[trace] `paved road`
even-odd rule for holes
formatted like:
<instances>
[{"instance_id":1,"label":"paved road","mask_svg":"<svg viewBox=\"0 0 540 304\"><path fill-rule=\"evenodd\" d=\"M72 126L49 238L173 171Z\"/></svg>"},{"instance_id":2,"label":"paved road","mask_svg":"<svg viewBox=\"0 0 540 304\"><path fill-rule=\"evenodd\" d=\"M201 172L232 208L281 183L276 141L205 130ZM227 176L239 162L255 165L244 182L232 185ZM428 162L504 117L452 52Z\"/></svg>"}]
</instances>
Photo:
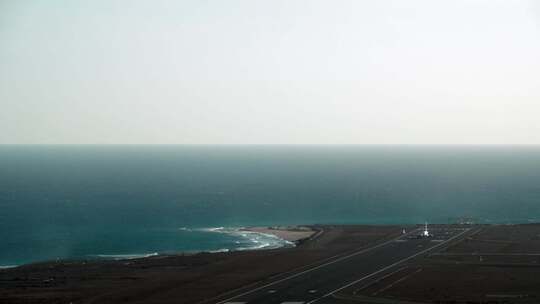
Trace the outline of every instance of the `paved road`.
<instances>
[{"instance_id":1,"label":"paved road","mask_svg":"<svg viewBox=\"0 0 540 304\"><path fill-rule=\"evenodd\" d=\"M217 303L222 304L245 304L253 303L262 304L301 304L316 303L320 304L333 303L340 303L332 295L353 285L373 280L396 269L402 264L426 253L442 247L448 242L463 237L468 233L469 229L453 229L440 228L431 230L435 234L435 238L417 239L410 239L407 235L374 246L337 259L307 270L250 290ZM410 234L419 233L415 231Z\"/></svg>"}]
</instances>

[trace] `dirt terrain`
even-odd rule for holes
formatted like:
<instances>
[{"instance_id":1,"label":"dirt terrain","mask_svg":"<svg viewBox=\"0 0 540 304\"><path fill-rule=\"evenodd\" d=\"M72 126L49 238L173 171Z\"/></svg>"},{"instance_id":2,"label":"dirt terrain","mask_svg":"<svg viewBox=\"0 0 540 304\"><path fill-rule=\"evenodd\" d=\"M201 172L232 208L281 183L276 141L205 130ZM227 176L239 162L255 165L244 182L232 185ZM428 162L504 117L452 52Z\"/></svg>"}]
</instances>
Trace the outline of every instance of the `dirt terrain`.
<instances>
[{"instance_id":1,"label":"dirt terrain","mask_svg":"<svg viewBox=\"0 0 540 304\"><path fill-rule=\"evenodd\" d=\"M483 226L474 234L439 251L432 253L405 265L392 274L357 291L353 297L367 301L379 299L397 299L425 303L540 303L540 224L528 225L503 225Z\"/></svg>"}]
</instances>

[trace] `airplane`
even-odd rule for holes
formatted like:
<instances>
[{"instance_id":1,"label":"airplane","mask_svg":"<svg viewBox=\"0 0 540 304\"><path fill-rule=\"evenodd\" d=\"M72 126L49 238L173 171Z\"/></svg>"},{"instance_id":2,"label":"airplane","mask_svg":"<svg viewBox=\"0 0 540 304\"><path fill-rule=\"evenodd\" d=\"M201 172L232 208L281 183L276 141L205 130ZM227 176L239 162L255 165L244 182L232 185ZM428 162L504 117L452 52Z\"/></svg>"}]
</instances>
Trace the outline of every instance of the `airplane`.
<instances>
[{"instance_id":1,"label":"airplane","mask_svg":"<svg viewBox=\"0 0 540 304\"><path fill-rule=\"evenodd\" d=\"M424 238L425 237L433 237L433 235L429 232L428 227L428 225L426 221L425 224L424 229L420 235L420 237Z\"/></svg>"},{"instance_id":2,"label":"airplane","mask_svg":"<svg viewBox=\"0 0 540 304\"><path fill-rule=\"evenodd\" d=\"M434 237L434 235L428 230L428 226L427 221L424 226L424 229L418 234L414 234L407 236L407 239L412 239L429 238ZM403 229L402 234L405 234L405 229Z\"/></svg>"}]
</instances>

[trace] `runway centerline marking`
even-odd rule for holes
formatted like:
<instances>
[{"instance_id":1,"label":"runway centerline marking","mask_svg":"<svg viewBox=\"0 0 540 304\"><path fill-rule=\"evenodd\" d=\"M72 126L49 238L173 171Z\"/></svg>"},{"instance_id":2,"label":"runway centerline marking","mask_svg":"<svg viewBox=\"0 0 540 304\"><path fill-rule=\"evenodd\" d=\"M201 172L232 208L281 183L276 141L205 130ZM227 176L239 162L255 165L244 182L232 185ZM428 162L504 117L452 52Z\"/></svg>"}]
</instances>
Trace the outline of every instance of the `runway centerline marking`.
<instances>
[{"instance_id":1,"label":"runway centerline marking","mask_svg":"<svg viewBox=\"0 0 540 304\"><path fill-rule=\"evenodd\" d=\"M377 245L367 248L361 250L353 253L349 255L341 257L337 259L317 266L276 281L267 284L248 291L238 295L234 296L222 301L215 303L218 304L226 304L230 301L238 298L255 292L270 286L272 286L280 283L297 277L324 267L328 266L355 256L378 248L394 242L399 239L403 237L414 233L422 228L417 228L407 233L401 235L397 237Z\"/></svg>"},{"instance_id":2,"label":"runway centerline marking","mask_svg":"<svg viewBox=\"0 0 540 304\"><path fill-rule=\"evenodd\" d=\"M450 238L444 242L423 250L413 255L398 261L388 266L382 268L372 273L345 285L326 294L321 297L306 303L307 304L314 303L322 299L332 295L351 286L360 282L377 274L387 270L399 264L414 258L429 251L441 246L453 240L467 232L472 228L467 228L467 229L456 235Z\"/></svg>"}]
</instances>

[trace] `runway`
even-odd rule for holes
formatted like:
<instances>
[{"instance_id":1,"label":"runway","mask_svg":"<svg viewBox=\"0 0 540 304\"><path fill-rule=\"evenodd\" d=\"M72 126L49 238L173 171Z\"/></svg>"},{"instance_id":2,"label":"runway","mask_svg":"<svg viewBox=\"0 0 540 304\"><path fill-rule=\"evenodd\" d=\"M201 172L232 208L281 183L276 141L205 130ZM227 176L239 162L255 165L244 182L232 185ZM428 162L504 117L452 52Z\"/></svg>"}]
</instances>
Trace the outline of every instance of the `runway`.
<instances>
[{"instance_id":1,"label":"runway","mask_svg":"<svg viewBox=\"0 0 540 304\"><path fill-rule=\"evenodd\" d=\"M237 295L231 296L215 303L220 304L303 304L318 303L322 304L335 303L350 303L350 301L341 300L333 296L339 293L344 292L360 284L366 284L396 270L405 263L423 255L441 249L451 241L458 240L464 237L472 230L468 228L450 228L442 226L431 230L435 237L418 239L410 237L419 234L419 229L394 239L359 250L348 255L336 258L323 264L247 290L239 291Z\"/></svg>"}]
</instances>

